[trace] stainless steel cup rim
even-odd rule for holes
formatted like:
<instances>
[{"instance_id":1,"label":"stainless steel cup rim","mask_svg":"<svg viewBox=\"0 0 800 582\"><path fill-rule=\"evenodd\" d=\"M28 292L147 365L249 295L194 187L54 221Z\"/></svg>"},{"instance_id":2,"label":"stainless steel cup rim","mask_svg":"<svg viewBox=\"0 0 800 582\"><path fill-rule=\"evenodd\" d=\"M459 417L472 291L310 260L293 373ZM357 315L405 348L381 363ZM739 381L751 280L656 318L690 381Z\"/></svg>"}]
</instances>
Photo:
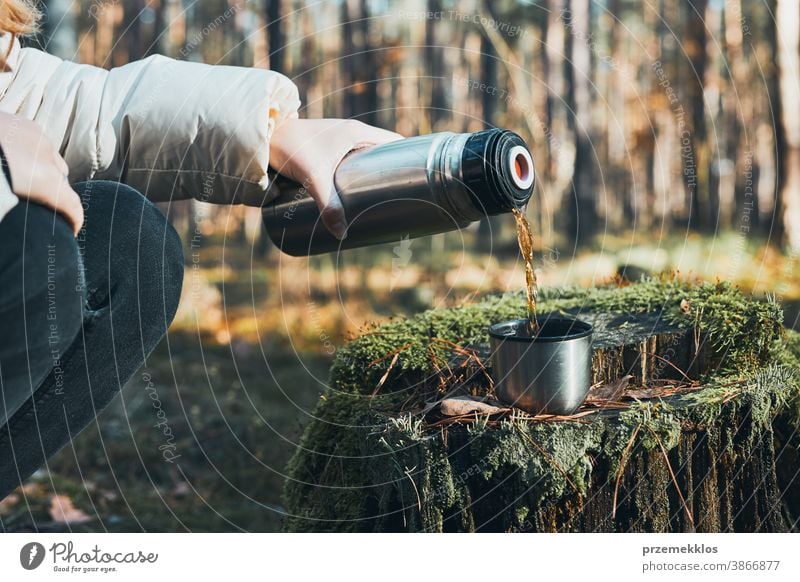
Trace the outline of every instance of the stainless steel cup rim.
<instances>
[{"instance_id":1,"label":"stainless steel cup rim","mask_svg":"<svg viewBox=\"0 0 800 582\"><path fill-rule=\"evenodd\" d=\"M528 319L511 320L497 323L489 326L489 335L495 339L529 343L552 342L562 342L580 339L593 334L593 328L590 324L578 319L562 317L544 317L539 320L539 332L532 337L528 332Z\"/></svg>"}]
</instances>

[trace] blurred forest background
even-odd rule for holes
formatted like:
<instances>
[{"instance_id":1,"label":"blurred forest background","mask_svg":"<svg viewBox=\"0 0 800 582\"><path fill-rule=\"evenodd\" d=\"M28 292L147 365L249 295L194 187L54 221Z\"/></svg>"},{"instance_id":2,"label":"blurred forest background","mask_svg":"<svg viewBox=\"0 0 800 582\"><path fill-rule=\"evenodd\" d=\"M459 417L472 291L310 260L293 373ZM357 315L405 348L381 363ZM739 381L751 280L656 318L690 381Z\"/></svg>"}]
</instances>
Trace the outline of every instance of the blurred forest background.
<instances>
[{"instance_id":1,"label":"blurred forest background","mask_svg":"<svg viewBox=\"0 0 800 582\"><path fill-rule=\"evenodd\" d=\"M439 131L473 131L494 125L516 129L532 146L537 162L539 192L531 212L545 241L565 239L591 244L595 234L637 229L656 236L688 230L706 233L741 228L743 222L775 243L800 246L800 136L798 66L800 6L790 0L525 0L342 0L336 1L260 0L49 0L47 25L41 41L51 53L104 67L113 67L155 53L210 63L270 68L285 73L299 86L306 117L352 117L409 135Z\"/></svg>"},{"instance_id":2,"label":"blurred forest background","mask_svg":"<svg viewBox=\"0 0 800 582\"><path fill-rule=\"evenodd\" d=\"M156 53L190 61L269 68L285 73L299 86L305 117L351 117L408 135L440 131L473 131L495 126L513 129L528 141L536 159L537 187L528 211L537 240L537 267L542 285L589 284L614 280L621 274L675 272L691 277L732 280L758 295L776 294L787 306L787 324L797 326L800 278L800 4L794 0L498 0L46 0L43 32L30 42L64 58L109 68ZM183 530L274 530L281 526L283 468L324 386L330 361L345 339L392 317L471 301L477 294L522 290L524 278L511 217L495 217L459 233L310 259L282 257L262 233L259 210L184 202L163 206L184 239L187 267L181 311L164 343L109 411L24 488L0 504L0 529ZM165 434L154 428L153 393L168 418L178 463L164 461Z\"/></svg>"}]
</instances>

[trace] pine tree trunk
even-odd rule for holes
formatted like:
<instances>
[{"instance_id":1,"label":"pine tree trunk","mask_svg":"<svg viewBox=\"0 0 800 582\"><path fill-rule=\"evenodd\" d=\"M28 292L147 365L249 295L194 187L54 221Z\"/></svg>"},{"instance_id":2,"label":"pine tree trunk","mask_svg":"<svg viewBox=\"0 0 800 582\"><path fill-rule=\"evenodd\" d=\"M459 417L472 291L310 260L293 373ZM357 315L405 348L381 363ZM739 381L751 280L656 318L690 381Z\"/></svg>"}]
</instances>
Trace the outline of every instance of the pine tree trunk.
<instances>
[{"instance_id":1,"label":"pine tree trunk","mask_svg":"<svg viewBox=\"0 0 800 582\"><path fill-rule=\"evenodd\" d=\"M568 100L572 110L571 125L575 147L575 156L572 189L568 194L568 219L570 223L566 234L579 245L590 243L597 226L596 189L593 170L595 163L592 147L591 84L592 69L590 44L590 0L570 0L568 41L571 57L569 66L570 89L568 93Z\"/></svg>"},{"instance_id":2,"label":"pine tree trunk","mask_svg":"<svg viewBox=\"0 0 800 582\"><path fill-rule=\"evenodd\" d=\"M283 0L267 0L266 7L266 17L267 23L266 28L268 40L269 64L269 69L281 73L286 73L285 66L284 49L286 42L284 32L283 16L284 12L282 8Z\"/></svg>"},{"instance_id":3,"label":"pine tree trunk","mask_svg":"<svg viewBox=\"0 0 800 582\"><path fill-rule=\"evenodd\" d=\"M707 37L705 17L708 0L686 0L682 7L683 21L685 28L684 48L688 61L683 71L686 88L685 98L687 127L682 131L679 127L682 161L682 170L690 215L688 219L689 227L698 230L708 230L710 223L708 212L708 189L707 172L709 155L707 150L705 117L706 111L706 102L704 88L707 60L706 45Z\"/></svg>"},{"instance_id":4,"label":"pine tree trunk","mask_svg":"<svg viewBox=\"0 0 800 582\"><path fill-rule=\"evenodd\" d=\"M800 104L800 18L800 9L797 3L791 0L778 0L776 8L776 32L778 53L777 57L779 77L779 99L780 103L778 125L781 147L781 157L779 170L780 198L783 225L786 245L793 252L800 252L800 116L797 111Z\"/></svg>"}]
</instances>

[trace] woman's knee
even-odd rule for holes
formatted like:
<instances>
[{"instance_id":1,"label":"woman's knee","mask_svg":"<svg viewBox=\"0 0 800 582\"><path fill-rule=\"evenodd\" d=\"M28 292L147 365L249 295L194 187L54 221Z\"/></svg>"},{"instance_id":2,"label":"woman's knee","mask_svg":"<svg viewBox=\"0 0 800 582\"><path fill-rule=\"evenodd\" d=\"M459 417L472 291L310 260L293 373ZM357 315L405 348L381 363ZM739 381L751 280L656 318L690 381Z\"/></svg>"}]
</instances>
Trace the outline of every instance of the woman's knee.
<instances>
[{"instance_id":1,"label":"woman's knee","mask_svg":"<svg viewBox=\"0 0 800 582\"><path fill-rule=\"evenodd\" d=\"M92 259L86 252L87 280L90 294L111 296L112 286L117 302L124 301L136 309L142 322L142 337L151 337L155 342L165 333L176 312L182 288L184 263L181 241L175 230L163 214L139 192L128 186L114 182L97 181L78 184L74 188L81 196L86 217L85 230L79 237L84 236L86 244L92 248ZM106 280L109 288L104 289Z\"/></svg>"}]
</instances>

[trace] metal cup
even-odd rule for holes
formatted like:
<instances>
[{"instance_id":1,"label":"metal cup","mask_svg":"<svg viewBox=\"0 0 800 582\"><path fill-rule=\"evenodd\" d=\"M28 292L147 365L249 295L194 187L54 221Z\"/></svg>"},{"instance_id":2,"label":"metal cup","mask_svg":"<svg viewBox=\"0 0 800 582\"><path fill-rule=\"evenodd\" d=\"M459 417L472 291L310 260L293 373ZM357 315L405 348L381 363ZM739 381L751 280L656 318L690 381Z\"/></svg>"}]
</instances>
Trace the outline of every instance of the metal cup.
<instances>
[{"instance_id":1,"label":"metal cup","mask_svg":"<svg viewBox=\"0 0 800 582\"><path fill-rule=\"evenodd\" d=\"M489 329L494 386L497 397L509 404L533 414L569 415L575 412L586 399L591 383L592 345L592 326L582 321L558 317L540 319L538 332L533 336L528 332L528 320L515 320L493 324Z\"/></svg>"}]
</instances>

